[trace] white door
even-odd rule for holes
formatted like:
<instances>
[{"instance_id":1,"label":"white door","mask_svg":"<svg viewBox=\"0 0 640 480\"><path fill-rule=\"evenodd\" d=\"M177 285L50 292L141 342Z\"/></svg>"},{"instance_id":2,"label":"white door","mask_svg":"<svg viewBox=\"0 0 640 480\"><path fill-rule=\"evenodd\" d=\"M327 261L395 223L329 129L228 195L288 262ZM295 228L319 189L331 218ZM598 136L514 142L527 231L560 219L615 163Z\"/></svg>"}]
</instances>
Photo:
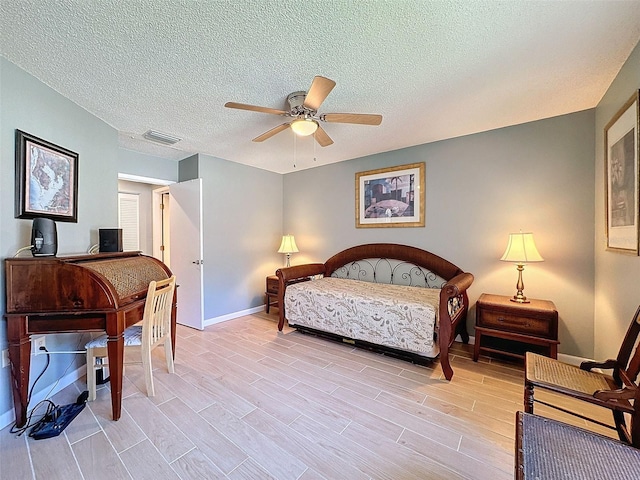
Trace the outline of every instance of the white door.
<instances>
[{"instance_id":1,"label":"white door","mask_svg":"<svg viewBox=\"0 0 640 480\"><path fill-rule=\"evenodd\" d=\"M201 330L204 328L203 307L203 258L202 209L202 185L201 178L189 181L173 184L169 187L171 209L170 214L170 268L175 275L178 286L177 293L178 298L177 317L177 322L181 324Z\"/></svg>"}]
</instances>

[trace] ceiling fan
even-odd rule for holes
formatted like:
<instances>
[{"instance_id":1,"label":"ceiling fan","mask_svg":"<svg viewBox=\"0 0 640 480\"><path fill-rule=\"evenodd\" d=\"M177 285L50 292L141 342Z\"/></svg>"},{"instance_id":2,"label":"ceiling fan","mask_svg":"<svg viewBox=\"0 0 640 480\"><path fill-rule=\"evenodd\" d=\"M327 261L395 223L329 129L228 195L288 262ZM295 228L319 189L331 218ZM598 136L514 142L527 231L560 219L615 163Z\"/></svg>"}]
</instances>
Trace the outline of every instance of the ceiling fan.
<instances>
[{"instance_id":1,"label":"ceiling fan","mask_svg":"<svg viewBox=\"0 0 640 480\"><path fill-rule=\"evenodd\" d=\"M287 102L290 110L282 110L233 102L227 102L224 107L284 116L294 118L290 122L279 125L253 139L254 142L262 142L283 131L290 127L297 134L301 136L314 135L316 141L323 147L333 144L333 141L318 122L359 124L366 125L380 125L383 116L376 114L337 113L318 114L318 109L336 84L333 80L320 76L315 76L308 92L301 91L293 92L287 96Z\"/></svg>"}]
</instances>

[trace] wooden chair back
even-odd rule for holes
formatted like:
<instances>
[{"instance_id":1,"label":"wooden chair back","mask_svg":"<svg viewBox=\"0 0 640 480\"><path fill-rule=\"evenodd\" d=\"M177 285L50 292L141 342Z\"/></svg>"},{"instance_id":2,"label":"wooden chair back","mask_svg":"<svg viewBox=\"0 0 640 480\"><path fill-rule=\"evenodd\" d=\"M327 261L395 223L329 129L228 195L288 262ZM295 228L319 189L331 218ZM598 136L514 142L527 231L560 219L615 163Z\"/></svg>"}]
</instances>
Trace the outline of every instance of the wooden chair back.
<instances>
[{"instance_id":1,"label":"wooden chair back","mask_svg":"<svg viewBox=\"0 0 640 480\"><path fill-rule=\"evenodd\" d=\"M165 280L157 281L151 281L148 288L143 317L142 343L152 349L171 335L171 310L175 288L175 275Z\"/></svg>"},{"instance_id":2,"label":"wooden chair back","mask_svg":"<svg viewBox=\"0 0 640 480\"><path fill-rule=\"evenodd\" d=\"M124 331L125 343L125 352L140 354L143 367L147 396L155 396L155 390L152 371L151 351L157 346L164 345L165 357L168 373L174 373L173 352L171 337L171 316L174 293L176 286L175 275L167 279L159 281L151 281L148 287L142 321L142 327L135 325L128 328ZM96 369L106 366L107 348L108 338L106 334L87 342L87 382L89 393L89 401L96 400Z\"/></svg>"}]
</instances>

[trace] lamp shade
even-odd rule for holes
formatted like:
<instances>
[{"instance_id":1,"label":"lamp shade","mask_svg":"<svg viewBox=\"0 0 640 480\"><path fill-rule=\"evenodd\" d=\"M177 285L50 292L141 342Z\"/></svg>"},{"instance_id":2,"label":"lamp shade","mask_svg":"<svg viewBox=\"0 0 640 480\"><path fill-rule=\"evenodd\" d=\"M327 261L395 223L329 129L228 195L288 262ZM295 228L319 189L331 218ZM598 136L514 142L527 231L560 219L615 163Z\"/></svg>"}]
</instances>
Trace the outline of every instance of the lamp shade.
<instances>
[{"instance_id":1,"label":"lamp shade","mask_svg":"<svg viewBox=\"0 0 640 480\"><path fill-rule=\"evenodd\" d=\"M523 264L544 261L537 249L534 241L532 233L521 233L513 233L509 234L509 239L507 247L503 255L499 260Z\"/></svg>"},{"instance_id":2,"label":"lamp shade","mask_svg":"<svg viewBox=\"0 0 640 480\"><path fill-rule=\"evenodd\" d=\"M291 253L298 253L299 251L295 242L294 235L284 235L282 238L281 244L279 248L278 253L290 254Z\"/></svg>"},{"instance_id":3,"label":"lamp shade","mask_svg":"<svg viewBox=\"0 0 640 480\"><path fill-rule=\"evenodd\" d=\"M308 136L313 134L317 130L318 126L317 122L311 119L305 118L300 118L291 122L290 127L297 135L302 136Z\"/></svg>"}]
</instances>

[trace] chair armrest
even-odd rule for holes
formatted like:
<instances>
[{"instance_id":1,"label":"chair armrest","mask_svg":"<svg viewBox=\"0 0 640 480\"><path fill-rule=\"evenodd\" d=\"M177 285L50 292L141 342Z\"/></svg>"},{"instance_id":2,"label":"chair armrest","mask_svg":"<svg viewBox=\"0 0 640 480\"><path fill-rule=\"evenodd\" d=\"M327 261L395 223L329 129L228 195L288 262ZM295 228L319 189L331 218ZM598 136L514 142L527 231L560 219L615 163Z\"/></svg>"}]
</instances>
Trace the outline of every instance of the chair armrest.
<instances>
[{"instance_id":1,"label":"chair armrest","mask_svg":"<svg viewBox=\"0 0 640 480\"><path fill-rule=\"evenodd\" d=\"M623 387L625 388L614 390L599 390L593 393L593 397L599 400L606 401L632 400L636 395L637 387Z\"/></svg>"},{"instance_id":2,"label":"chair armrest","mask_svg":"<svg viewBox=\"0 0 640 480\"><path fill-rule=\"evenodd\" d=\"M585 361L580 364L580 369L590 371L594 368L607 369L614 369L617 364L616 360L610 359L603 362Z\"/></svg>"}]
</instances>

